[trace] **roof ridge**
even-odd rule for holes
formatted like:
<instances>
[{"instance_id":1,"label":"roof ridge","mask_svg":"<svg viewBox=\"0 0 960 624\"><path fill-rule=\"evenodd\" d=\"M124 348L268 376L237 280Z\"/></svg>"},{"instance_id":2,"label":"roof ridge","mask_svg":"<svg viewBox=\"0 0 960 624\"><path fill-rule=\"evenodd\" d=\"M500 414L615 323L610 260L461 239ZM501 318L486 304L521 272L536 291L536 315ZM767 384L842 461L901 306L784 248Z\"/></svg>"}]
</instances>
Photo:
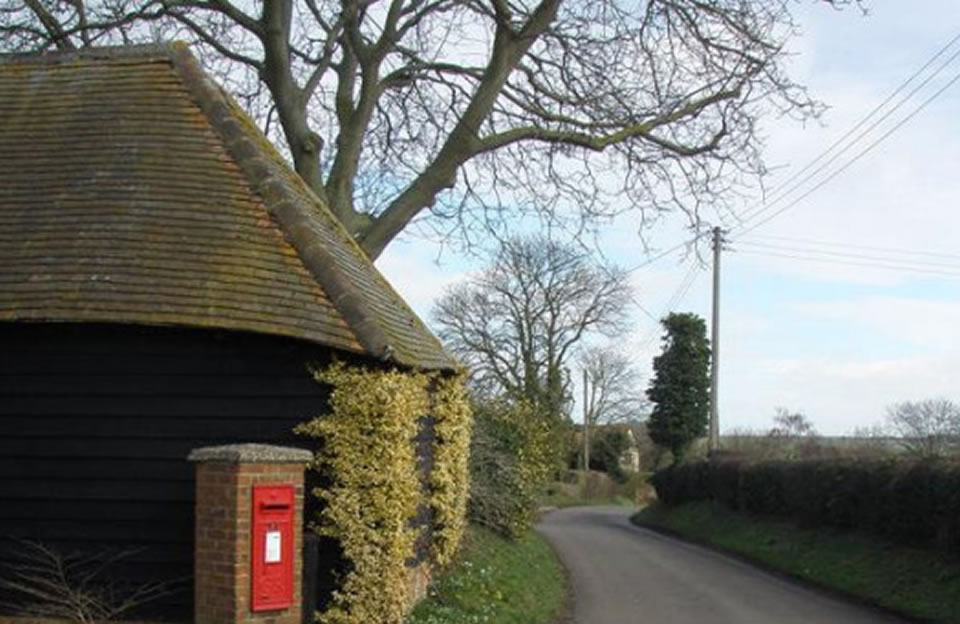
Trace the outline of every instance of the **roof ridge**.
<instances>
[{"instance_id":1,"label":"roof ridge","mask_svg":"<svg viewBox=\"0 0 960 624\"><path fill-rule=\"evenodd\" d=\"M343 316L361 344L371 353L385 361L395 360L396 350L385 331L381 328L377 314L341 270L335 258L318 239L311 217L297 197L279 164L263 152L244 127L245 122L252 126L252 120L239 118L237 106L206 74L186 45L168 47L169 58L211 124L223 139L225 148L238 165L252 187L263 199L268 212L280 222L282 229L310 273L323 287L334 306ZM317 203L325 210L329 210L318 198ZM332 223L339 223L330 215Z\"/></svg>"},{"instance_id":2,"label":"roof ridge","mask_svg":"<svg viewBox=\"0 0 960 624\"><path fill-rule=\"evenodd\" d=\"M0 63L35 64L54 64L74 62L78 60L100 61L114 59L172 60L179 50L188 49L188 44L180 41L161 42L115 46L89 47L67 50L58 50L38 52L10 53L0 54Z\"/></svg>"}]
</instances>

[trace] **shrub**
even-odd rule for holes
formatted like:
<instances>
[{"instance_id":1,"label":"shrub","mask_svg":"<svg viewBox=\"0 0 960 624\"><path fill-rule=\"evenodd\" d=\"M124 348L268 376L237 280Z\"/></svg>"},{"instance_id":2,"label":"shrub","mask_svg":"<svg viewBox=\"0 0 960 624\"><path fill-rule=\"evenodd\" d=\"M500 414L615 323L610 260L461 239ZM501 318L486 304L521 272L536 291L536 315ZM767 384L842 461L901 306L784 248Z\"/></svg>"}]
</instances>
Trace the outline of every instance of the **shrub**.
<instances>
[{"instance_id":1,"label":"shrub","mask_svg":"<svg viewBox=\"0 0 960 624\"><path fill-rule=\"evenodd\" d=\"M470 466L471 487L468 514L472 521L509 537L517 537L531 527L535 519L539 497L550 477L558 467L558 449L562 440L555 430L555 426L547 416L528 403L499 400L474 405L474 433L471 445Z\"/></svg>"},{"instance_id":2,"label":"shrub","mask_svg":"<svg viewBox=\"0 0 960 624\"><path fill-rule=\"evenodd\" d=\"M758 514L781 515L785 512L785 507L782 476L784 467L782 462L769 461L747 466L740 474L738 501L746 511Z\"/></svg>"},{"instance_id":3,"label":"shrub","mask_svg":"<svg viewBox=\"0 0 960 624\"><path fill-rule=\"evenodd\" d=\"M869 498L875 492L870 488L878 486L883 490L883 483L874 484L871 480L871 473L881 467L874 462L849 462L839 461L820 465L818 476L824 480L826 495L821 502L820 511L822 515L820 522L827 525L842 528L877 527L877 518L870 510L876 508Z\"/></svg>"},{"instance_id":4,"label":"shrub","mask_svg":"<svg viewBox=\"0 0 960 624\"><path fill-rule=\"evenodd\" d=\"M939 472L936 477L935 496L939 503L937 530L937 544L945 551L960 555L960 463L955 462L945 470Z\"/></svg>"},{"instance_id":5,"label":"shrub","mask_svg":"<svg viewBox=\"0 0 960 624\"><path fill-rule=\"evenodd\" d=\"M889 484L889 491L885 505L887 512L884 525L886 532L892 537L911 542L925 541L936 537L937 527L937 502L934 497L933 476L938 468L929 462L901 464Z\"/></svg>"},{"instance_id":6,"label":"shrub","mask_svg":"<svg viewBox=\"0 0 960 624\"><path fill-rule=\"evenodd\" d=\"M710 498L734 510L740 509L740 461L727 459L711 463L703 462L709 485Z\"/></svg>"},{"instance_id":7,"label":"shrub","mask_svg":"<svg viewBox=\"0 0 960 624\"><path fill-rule=\"evenodd\" d=\"M960 553L960 464L941 461L852 460L848 459L750 462L741 458L726 458L709 462L696 462L659 471L652 478L659 500L668 505L709 499L731 509L790 519L806 526L866 530L904 543L934 545L945 551Z\"/></svg>"},{"instance_id":8,"label":"shrub","mask_svg":"<svg viewBox=\"0 0 960 624\"><path fill-rule=\"evenodd\" d=\"M654 474L651 478L651 482L657 492L657 498L667 504L680 504L709 498L708 465L704 462L695 462L684 464L675 464Z\"/></svg>"}]
</instances>

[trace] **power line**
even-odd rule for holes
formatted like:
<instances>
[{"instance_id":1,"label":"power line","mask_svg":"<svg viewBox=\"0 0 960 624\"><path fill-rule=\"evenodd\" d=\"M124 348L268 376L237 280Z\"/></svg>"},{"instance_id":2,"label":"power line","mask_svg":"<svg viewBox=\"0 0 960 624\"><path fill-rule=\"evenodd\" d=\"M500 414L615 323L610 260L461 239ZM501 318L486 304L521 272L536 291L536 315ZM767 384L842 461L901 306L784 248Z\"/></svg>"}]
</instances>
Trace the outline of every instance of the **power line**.
<instances>
[{"instance_id":1,"label":"power line","mask_svg":"<svg viewBox=\"0 0 960 624\"><path fill-rule=\"evenodd\" d=\"M902 266L911 265L916 266L955 269L960 270L960 262L934 262L922 260L912 260L903 258L826 250L807 247L786 245L775 245L745 241L738 241L737 245L769 250L796 252L818 256L823 256L892 263L898 263Z\"/></svg>"},{"instance_id":2,"label":"power line","mask_svg":"<svg viewBox=\"0 0 960 624\"><path fill-rule=\"evenodd\" d=\"M661 316L662 318L673 312L689 291L699 275L697 262L693 260L677 288L668 300L663 309ZM655 325L641 342L639 348L640 353L644 353L648 351L659 335L659 320L657 320Z\"/></svg>"},{"instance_id":3,"label":"power line","mask_svg":"<svg viewBox=\"0 0 960 624\"><path fill-rule=\"evenodd\" d=\"M629 297L632 302L651 320L656 323L660 321L644 306L640 303L632 293L629 293Z\"/></svg>"},{"instance_id":4,"label":"power line","mask_svg":"<svg viewBox=\"0 0 960 624\"><path fill-rule=\"evenodd\" d=\"M834 179L863 157L923 110L932 102L957 82L960 78L960 72L948 82L935 92L895 125L831 174L795 199L753 225L739 232L738 236L742 236L755 230L796 205L804 199Z\"/></svg>"},{"instance_id":5,"label":"power line","mask_svg":"<svg viewBox=\"0 0 960 624\"><path fill-rule=\"evenodd\" d=\"M907 102L921 89L937 76L960 55L960 50L955 52L931 74L912 90L894 106L827 161L818 167L811 173L795 184L792 183L824 158L845 141L882 109L960 39L960 33L952 39L879 104L842 136L831 144L827 149L770 192L772 198L758 204L744 216L744 225L775 205L812 179L859 142ZM785 187L792 184L786 192L781 193Z\"/></svg>"},{"instance_id":6,"label":"power line","mask_svg":"<svg viewBox=\"0 0 960 624\"><path fill-rule=\"evenodd\" d=\"M636 265L632 268L626 269L624 273L628 275L640 269L648 266L664 258L680 249L694 244L710 232L700 232L692 238L686 241L677 244ZM660 320L654 315L643 305L636 298L633 293L629 293L629 298L633 304L637 306L645 316L658 325ZM672 310L672 305L667 305L668 309ZM610 276L610 273L605 267L604 269Z\"/></svg>"},{"instance_id":7,"label":"power line","mask_svg":"<svg viewBox=\"0 0 960 624\"><path fill-rule=\"evenodd\" d=\"M935 275L949 277L960 278L960 270L956 272L900 265L835 259L767 251L747 250L741 250L740 253L770 257L793 259L830 264L853 266L880 269Z\"/></svg>"},{"instance_id":8,"label":"power line","mask_svg":"<svg viewBox=\"0 0 960 624\"><path fill-rule=\"evenodd\" d=\"M803 243L817 246L881 252L894 254L924 256L942 258L960 259L960 254L935 251L924 251L912 249L896 248L863 245L834 241L824 241L812 239L760 234L752 234L751 238L765 240L782 241L792 243ZM740 239L739 244L750 242L746 240Z\"/></svg>"},{"instance_id":9,"label":"power line","mask_svg":"<svg viewBox=\"0 0 960 624\"><path fill-rule=\"evenodd\" d=\"M627 297L644 315L655 322L659 322L656 318L643 304L642 305L630 289L628 284ZM598 265L605 274L612 280L618 279L611 268L602 263ZM621 274L625 277L629 275L630 271L625 271Z\"/></svg>"},{"instance_id":10,"label":"power line","mask_svg":"<svg viewBox=\"0 0 960 624\"><path fill-rule=\"evenodd\" d=\"M689 247L708 234L709 231L697 233L693 238L677 244L634 266L626 270L626 273L629 274L646 267L685 247Z\"/></svg>"},{"instance_id":11,"label":"power line","mask_svg":"<svg viewBox=\"0 0 960 624\"><path fill-rule=\"evenodd\" d=\"M757 205L745 215L741 227L770 209L819 174L846 152L860 142L881 123L902 107L918 92L960 56L960 50L956 51L896 104L834 155L799 182L793 183L842 144L869 121L960 40L958 33L864 117L819 155L770 192L774 199ZM835 171L783 207L760 221L740 232L740 236L750 233L794 206L814 192L820 189L855 163L915 116L956 82L960 78L958 74L887 131ZM706 235L708 231L699 233L691 239L677 244L626 270L627 275L650 265L670 255L684 247L690 246ZM690 271L668 304L667 309L672 311L689 289L696 277L690 278ZM648 318L657 322L654 316L631 295L631 299ZM792 184L785 192L780 191ZM806 250L815 254L816 250ZM925 252L910 252L920 254Z\"/></svg>"}]
</instances>

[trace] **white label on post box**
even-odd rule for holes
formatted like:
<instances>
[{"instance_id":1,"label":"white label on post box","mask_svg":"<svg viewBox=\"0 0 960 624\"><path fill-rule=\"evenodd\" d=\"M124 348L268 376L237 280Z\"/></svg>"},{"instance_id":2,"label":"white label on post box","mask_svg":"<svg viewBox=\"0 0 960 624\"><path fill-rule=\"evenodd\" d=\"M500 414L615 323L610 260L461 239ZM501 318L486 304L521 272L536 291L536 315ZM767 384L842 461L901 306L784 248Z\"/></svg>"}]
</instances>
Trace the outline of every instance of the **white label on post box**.
<instances>
[{"instance_id":1,"label":"white label on post box","mask_svg":"<svg viewBox=\"0 0 960 624\"><path fill-rule=\"evenodd\" d=\"M265 556L265 563L277 563L281 561L281 531L266 531Z\"/></svg>"}]
</instances>

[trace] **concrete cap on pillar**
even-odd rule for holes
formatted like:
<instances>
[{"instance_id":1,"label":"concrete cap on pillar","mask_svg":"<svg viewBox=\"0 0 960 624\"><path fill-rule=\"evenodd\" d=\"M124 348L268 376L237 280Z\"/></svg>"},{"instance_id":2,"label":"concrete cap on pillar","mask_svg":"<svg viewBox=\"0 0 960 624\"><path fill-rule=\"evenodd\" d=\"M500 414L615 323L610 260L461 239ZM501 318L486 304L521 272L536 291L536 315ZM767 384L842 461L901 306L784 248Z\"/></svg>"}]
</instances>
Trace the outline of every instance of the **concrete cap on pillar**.
<instances>
[{"instance_id":1,"label":"concrete cap on pillar","mask_svg":"<svg viewBox=\"0 0 960 624\"><path fill-rule=\"evenodd\" d=\"M304 449L263 444L246 443L228 445L204 447L192 450L187 457L188 461L197 463L212 462L242 464L253 463L261 464L284 463L307 463L313 460L313 453Z\"/></svg>"}]
</instances>

